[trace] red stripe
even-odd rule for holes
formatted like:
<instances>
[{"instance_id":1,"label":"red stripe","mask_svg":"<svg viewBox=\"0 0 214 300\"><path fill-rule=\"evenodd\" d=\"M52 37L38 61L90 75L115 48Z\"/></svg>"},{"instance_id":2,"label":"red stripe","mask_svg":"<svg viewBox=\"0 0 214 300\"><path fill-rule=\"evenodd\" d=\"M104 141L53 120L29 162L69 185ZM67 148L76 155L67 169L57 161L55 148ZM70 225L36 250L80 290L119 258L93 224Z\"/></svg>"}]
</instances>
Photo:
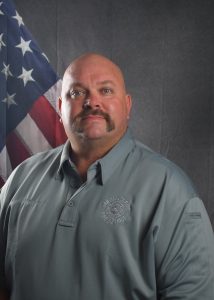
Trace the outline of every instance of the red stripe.
<instances>
[{"instance_id":1,"label":"red stripe","mask_svg":"<svg viewBox=\"0 0 214 300\"><path fill-rule=\"evenodd\" d=\"M0 188L4 185L4 181L0 175Z\"/></svg>"},{"instance_id":2,"label":"red stripe","mask_svg":"<svg viewBox=\"0 0 214 300\"><path fill-rule=\"evenodd\" d=\"M16 132L11 132L7 137L6 141L6 145L12 168L13 169L18 165L24 160L31 156L31 154L24 144L21 141L15 133Z\"/></svg>"},{"instance_id":3,"label":"red stripe","mask_svg":"<svg viewBox=\"0 0 214 300\"><path fill-rule=\"evenodd\" d=\"M59 120L59 116L58 115L47 99L43 96L40 96L35 102L32 108L29 112L30 115L37 125L49 143L52 147L55 147L62 144L66 141L67 138L63 127Z\"/></svg>"}]
</instances>

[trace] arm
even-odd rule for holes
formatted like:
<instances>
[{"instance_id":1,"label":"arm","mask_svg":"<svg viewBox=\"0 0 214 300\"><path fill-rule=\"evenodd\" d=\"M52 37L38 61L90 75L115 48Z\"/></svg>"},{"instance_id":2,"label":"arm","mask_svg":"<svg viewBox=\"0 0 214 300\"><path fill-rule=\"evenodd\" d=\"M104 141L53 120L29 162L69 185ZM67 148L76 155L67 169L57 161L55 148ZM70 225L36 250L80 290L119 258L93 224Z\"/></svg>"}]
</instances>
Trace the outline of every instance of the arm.
<instances>
[{"instance_id":1,"label":"arm","mask_svg":"<svg viewBox=\"0 0 214 300\"><path fill-rule=\"evenodd\" d=\"M169 210L165 217L160 235L160 239L156 242L161 254L159 258L160 260L160 266L158 274L158 287L160 300L184 299L189 300L208 300L214 299L214 238L212 228L208 217L202 202L201 200L196 197L189 200L177 219L173 220L175 218L175 214L169 215Z\"/></svg>"}]
</instances>

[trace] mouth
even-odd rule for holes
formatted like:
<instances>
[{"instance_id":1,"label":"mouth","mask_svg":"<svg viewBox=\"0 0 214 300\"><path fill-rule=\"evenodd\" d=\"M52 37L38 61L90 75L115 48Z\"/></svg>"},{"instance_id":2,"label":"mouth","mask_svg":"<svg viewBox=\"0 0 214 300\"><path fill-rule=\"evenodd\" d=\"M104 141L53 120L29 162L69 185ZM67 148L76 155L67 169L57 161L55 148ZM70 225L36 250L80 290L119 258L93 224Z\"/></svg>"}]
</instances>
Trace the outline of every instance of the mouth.
<instances>
[{"instance_id":1,"label":"mouth","mask_svg":"<svg viewBox=\"0 0 214 300\"><path fill-rule=\"evenodd\" d=\"M82 120L99 120L100 119L105 120L105 118L103 116L99 115L90 114L88 115L83 117Z\"/></svg>"},{"instance_id":2,"label":"mouth","mask_svg":"<svg viewBox=\"0 0 214 300\"><path fill-rule=\"evenodd\" d=\"M90 110L88 111L84 111L78 116L83 120L98 120L103 119L108 120L109 118L109 116L105 113L99 110Z\"/></svg>"}]
</instances>

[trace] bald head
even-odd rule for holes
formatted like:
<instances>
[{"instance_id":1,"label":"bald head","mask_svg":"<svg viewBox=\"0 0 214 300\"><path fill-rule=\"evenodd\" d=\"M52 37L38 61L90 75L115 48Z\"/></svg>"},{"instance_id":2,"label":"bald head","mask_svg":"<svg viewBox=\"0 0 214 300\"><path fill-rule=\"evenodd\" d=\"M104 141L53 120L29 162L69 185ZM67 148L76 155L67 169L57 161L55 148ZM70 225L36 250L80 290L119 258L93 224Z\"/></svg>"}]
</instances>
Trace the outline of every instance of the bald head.
<instances>
[{"instance_id":1,"label":"bald head","mask_svg":"<svg viewBox=\"0 0 214 300\"><path fill-rule=\"evenodd\" d=\"M114 74L120 82L125 91L125 83L123 74L121 70L117 64L116 64L108 58L102 55L94 53L87 53L76 58L68 67L65 72L63 77L63 81L65 81L67 77L73 77L75 78L79 76L79 74L84 72L87 73L87 70L94 70L99 67L100 68L101 66L103 70L108 70Z\"/></svg>"}]
</instances>

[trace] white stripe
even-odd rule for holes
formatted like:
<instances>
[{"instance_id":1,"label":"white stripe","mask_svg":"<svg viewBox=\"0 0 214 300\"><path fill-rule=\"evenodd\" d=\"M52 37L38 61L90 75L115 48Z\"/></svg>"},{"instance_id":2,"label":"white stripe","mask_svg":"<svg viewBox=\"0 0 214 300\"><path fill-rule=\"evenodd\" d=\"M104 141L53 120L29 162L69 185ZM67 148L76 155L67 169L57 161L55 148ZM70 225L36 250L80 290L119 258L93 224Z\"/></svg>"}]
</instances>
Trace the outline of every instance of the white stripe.
<instances>
[{"instance_id":1,"label":"white stripe","mask_svg":"<svg viewBox=\"0 0 214 300\"><path fill-rule=\"evenodd\" d=\"M32 154L33 154L50 149L52 149L50 145L47 141L43 134L29 114L18 124L18 125L15 130L19 137L21 141L22 141Z\"/></svg>"},{"instance_id":2,"label":"white stripe","mask_svg":"<svg viewBox=\"0 0 214 300\"><path fill-rule=\"evenodd\" d=\"M25 146L29 151L29 152L33 154L53 148L49 144L41 131L37 126L33 119L28 114L18 125L15 130L15 131L19 138ZM6 145L0 153L0 175L5 182L12 171L11 163L9 157L7 150ZM61 93L62 80L60 78L44 95L47 99L51 105L56 111L59 115L59 112L56 104Z\"/></svg>"},{"instance_id":3,"label":"white stripe","mask_svg":"<svg viewBox=\"0 0 214 300\"><path fill-rule=\"evenodd\" d=\"M0 153L0 175L5 182L6 180L12 171L12 169L8 153L6 147L6 145Z\"/></svg>"},{"instance_id":4,"label":"white stripe","mask_svg":"<svg viewBox=\"0 0 214 300\"><path fill-rule=\"evenodd\" d=\"M62 81L61 79L57 81L56 84L53 85L44 95L52 106L57 112L59 114L57 102L59 97L60 97L61 93Z\"/></svg>"}]
</instances>

